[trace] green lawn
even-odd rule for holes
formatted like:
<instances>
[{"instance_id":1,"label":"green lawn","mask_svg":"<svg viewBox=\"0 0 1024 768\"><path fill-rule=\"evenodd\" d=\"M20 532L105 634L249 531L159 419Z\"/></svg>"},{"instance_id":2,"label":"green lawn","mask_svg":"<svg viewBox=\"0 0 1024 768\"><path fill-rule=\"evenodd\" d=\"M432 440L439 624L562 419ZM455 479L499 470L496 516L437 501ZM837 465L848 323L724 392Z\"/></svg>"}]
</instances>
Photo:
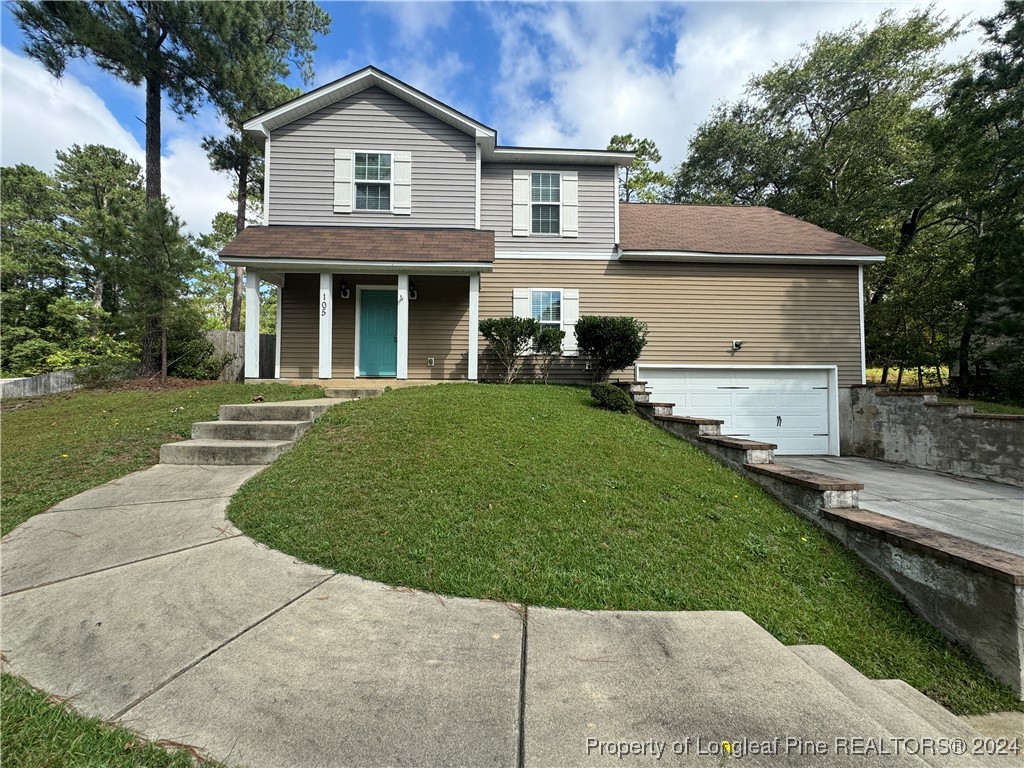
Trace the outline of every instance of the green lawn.
<instances>
[{"instance_id":1,"label":"green lawn","mask_svg":"<svg viewBox=\"0 0 1024 768\"><path fill-rule=\"evenodd\" d=\"M1020 406L977 400L961 400L950 398L939 398L940 403L950 404L971 405L977 413L1024 415L1024 407Z\"/></svg>"},{"instance_id":2,"label":"green lawn","mask_svg":"<svg viewBox=\"0 0 1024 768\"><path fill-rule=\"evenodd\" d=\"M870 677L900 677L959 713L1022 709L1009 689L992 680L976 662L907 610L901 598L847 551L752 484L695 449L631 415L614 414L593 407L585 390L568 387L461 385L400 389L376 399L342 404L329 411L289 453L243 487L228 509L231 519L250 535L303 560L379 581L451 594L586 609L745 611L785 644L824 643Z\"/></svg>"},{"instance_id":3,"label":"green lawn","mask_svg":"<svg viewBox=\"0 0 1024 768\"><path fill-rule=\"evenodd\" d=\"M26 519L79 492L157 463L160 444L189 437L193 421L216 419L219 404L246 403L259 393L268 401L320 397L323 391L317 387L295 387L281 384L251 385L213 383L193 388L162 391L85 390L22 401L5 400L2 418L2 483L0 487L0 530L4 535Z\"/></svg>"},{"instance_id":4,"label":"green lawn","mask_svg":"<svg viewBox=\"0 0 1024 768\"><path fill-rule=\"evenodd\" d=\"M0 693L3 703L0 713L0 731L3 735L2 756L5 765L25 768L193 768L192 753L163 742L155 744L144 741L140 736L123 728L113 727L99 720L81 717L73 712L63 703L33 689L14 676L5 674L0 677ZM201 765L214 766L212 762L200 760Z\"/></svg>"}]
</instances>

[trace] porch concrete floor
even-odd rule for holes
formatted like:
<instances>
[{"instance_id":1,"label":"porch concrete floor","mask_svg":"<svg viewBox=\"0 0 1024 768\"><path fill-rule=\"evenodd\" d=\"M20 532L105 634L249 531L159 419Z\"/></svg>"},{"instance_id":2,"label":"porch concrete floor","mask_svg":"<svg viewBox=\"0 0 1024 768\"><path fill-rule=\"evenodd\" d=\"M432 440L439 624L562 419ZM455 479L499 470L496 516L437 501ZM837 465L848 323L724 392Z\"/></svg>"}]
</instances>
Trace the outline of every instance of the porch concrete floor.
<instances>
[{"instance_id":1,"label":"porch concrete floor","mask_svg":"<svg viewBox=\"0 0 1024 768\"><path fill-rule=\"evenodd\" d=\"M417 386L425 386L444 383L464 383L464 382L442 379L411 379L401 380L389 378L341 378L323 379L315 378L293 379L255 379L251 378L245 379L245 384L255 384L278 383L300 386L304 385L321 386L327 388L382 389L389 387L393 389Z\"/></svg>"},{"instance_id":2,"label":"porch concrete floor","mask_svg":"<svg viewBox=\"0 0 1024 768\"><path fill-rule=\"evenodd\" d=\"M860 507L976 542L997 549L1024 556L1024 488L981 480L958 477L876 460L854 457L804 456L777 457L777 463L863 483L865 487L859 494Z\"/></svg>"}]
</instances>

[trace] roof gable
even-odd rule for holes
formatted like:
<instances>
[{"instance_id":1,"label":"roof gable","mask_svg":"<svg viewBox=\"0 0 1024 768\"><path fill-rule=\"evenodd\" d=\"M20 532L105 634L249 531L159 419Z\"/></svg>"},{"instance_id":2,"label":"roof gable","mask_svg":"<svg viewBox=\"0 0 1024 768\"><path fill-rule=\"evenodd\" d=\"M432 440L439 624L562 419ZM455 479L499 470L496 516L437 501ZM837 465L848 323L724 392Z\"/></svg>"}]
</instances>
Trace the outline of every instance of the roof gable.
<instances>
[{"instance_id":1,"label":"roof gable","mask_svg":"<svg viewBox=\"0 0 1024 768\"><path fill-rule=\"evenodd\" d=\"M478 139L495 141L496 131L446 105L372 66L368 66L358 71L327 84L251 119L244 123L243 130L258 137L267 135L272 131L309 114L375 86L399 98L444 122Z\"/></svg>"}]
</instances>

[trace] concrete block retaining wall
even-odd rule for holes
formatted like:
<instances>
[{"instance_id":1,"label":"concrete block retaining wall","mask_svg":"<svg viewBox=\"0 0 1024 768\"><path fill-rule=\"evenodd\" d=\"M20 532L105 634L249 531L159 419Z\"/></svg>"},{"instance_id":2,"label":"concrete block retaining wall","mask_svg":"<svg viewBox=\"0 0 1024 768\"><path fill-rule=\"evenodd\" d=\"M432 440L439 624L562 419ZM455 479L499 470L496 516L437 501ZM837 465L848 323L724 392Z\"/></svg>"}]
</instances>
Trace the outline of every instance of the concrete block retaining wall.
<instances>
[{"instance_id":1,"label":"concrete block retaining wall","mask_svg":"<svg viewBox=\"0 0 1024 768\"><path fill-rule=\"evenodd\" d=\"M917 536L912 530L893 533L886 529L894 523L870 511L822 510L817 522L866 563L870 569L894 586L918 614L952 640L968 648L996 678L1013 688L1020 699L1024 699L1024 575L1018 558L978 545L969 557L957 556L957 550L963 550L965 542L921 528ZM892 521L902 528L920 528L900 521ZM858 513L862 513L866 520L857 520Z\"/></svg>"},{"instance_id":2,"label":"concrete block retaining wall","mask_svg":"<svg viewBox=\"0 0 1024 768\"><path fill-rule=\"evenodd\" d=\"M75 370L65 370L46 373L31 377L4 380L0 381L0 396L4 399L40 396L54 394L73 390L80 387L75 378Z\"/></svg>"},{"instance_id":3,"label":"concrete block retaining wall","mask_svg":"<svg viewBox=\"0 0 1024 768\"><path fill-rule=\"evenodd\" d=\"M843 391L840 406L840 454L883 460L966 477L989 480L1024 487L1024 416L975 413L973 407L938 403L936 395L905 395L870 386L857 386Z\"/></svg>"}]
</instances>

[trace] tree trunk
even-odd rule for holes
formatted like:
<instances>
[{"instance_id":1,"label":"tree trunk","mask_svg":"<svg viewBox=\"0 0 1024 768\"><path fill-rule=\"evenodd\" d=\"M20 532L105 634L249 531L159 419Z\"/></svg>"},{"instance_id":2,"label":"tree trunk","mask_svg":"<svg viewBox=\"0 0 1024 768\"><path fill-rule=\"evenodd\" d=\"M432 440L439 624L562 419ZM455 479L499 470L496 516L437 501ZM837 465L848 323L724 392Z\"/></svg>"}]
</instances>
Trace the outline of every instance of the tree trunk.
<instances>
[{"instance_id":1,"label":"tree trunk","mask_svg":"<svg viewBox=\"0 0 1024 768\"><path fill-rule=\"evenodd\" d=\"M972 331L969 327L964 329L960 339L958 354L958 369L957 392L958 397L963 398L968 398L970 389L970 362L969 355L970 345L972 338Z\"/></svg>"},{"instance_id":2,"label":"tree trunk","mask_svg":"<svg viewBox=\"0 0 1024 768\"><path fill-rule=\"evenodd\" d=\"M161 385L166 385L167 381L168 360L167 359L167 331L165 325L161 330Z\"/></svg>"},{"instance_id":3,"label":"tree trunk","mask_svg":"<svg viewBox=\"0 0 1024 768\"><path fill-rule=\"evenodd\" d=\"M147 51L150 67L145 83L145 196L147 208L161 199L162 191L161 168L161 78L158 59L161 35L154 9L151 3L147 11ZM141 375L152 376L159 370L160 357L159 352L162 318L159 313L145 316L141 353ZM158 287L152 282L143 292L144 299L156 303ZM155 261L159 258L159 254L141 254L141 258L145 259L155 267Z\"/></svg>"},{"instance_id":4,"label":"tree trunk","mask_svg":"<svg viewBox=\"0 0 1024 768\"><path fill-rule=\"evenodd\" d=\"M883 386L887 384L889 371L889 366L885 364L882 368L881 378L880 382Z\"/></svg>"},{"instance_id":5,"label":"tree trunk","mask_svg":"<svg viewBox=\"0 0 1024 768\"><path fill-rule=\"evenodd\" d=\"M241 233L246 225L247 192L249 165L249 157L243 153L238 170L238 204L236 214L236 234ZM243 267L236 267L234 271L233 289L229 330L234 331L240 330L241 320L241 310L243 295Z\"/></svg>"},{"instance_id":6,"label":"tree trunk","mask_svg":"<svg viewBox=\"0 0 1024 768\"><path fill-rule=\"evenodd\" d=\"M904 369L901 365L898 369L896 384L895 389L896 391L900 391L901 388Z\"/></svg>"}]
</instances>

